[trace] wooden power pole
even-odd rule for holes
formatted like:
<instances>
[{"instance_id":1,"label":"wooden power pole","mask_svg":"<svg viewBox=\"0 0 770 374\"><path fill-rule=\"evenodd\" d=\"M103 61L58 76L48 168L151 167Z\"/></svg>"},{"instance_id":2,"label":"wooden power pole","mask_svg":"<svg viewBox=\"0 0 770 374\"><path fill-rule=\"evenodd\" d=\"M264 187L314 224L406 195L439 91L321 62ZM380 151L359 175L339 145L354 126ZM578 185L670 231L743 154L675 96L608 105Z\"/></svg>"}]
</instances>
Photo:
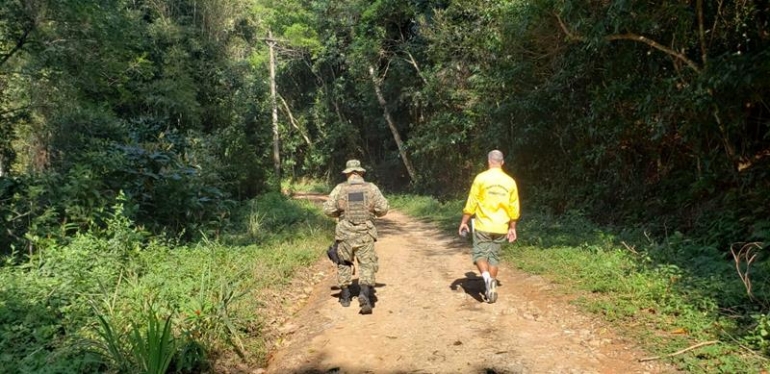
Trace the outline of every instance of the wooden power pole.
<instances>
[{"instance_id":1,"label":"wooden power pole","mask_svg":"<svg viewBox=\"0 0 770 374\"><path fill-rule=\"evenodd\" d=\"M281 175L280 142L278 120L278 112L275 73L275 54L274 50L276 42L273 38L272 31L268 31L268 38L266 41L269 47L269 60L271 101L272 109L272 121L273 143L273 158L275 175L280 188Z\"/></svg>"}]
</instances>

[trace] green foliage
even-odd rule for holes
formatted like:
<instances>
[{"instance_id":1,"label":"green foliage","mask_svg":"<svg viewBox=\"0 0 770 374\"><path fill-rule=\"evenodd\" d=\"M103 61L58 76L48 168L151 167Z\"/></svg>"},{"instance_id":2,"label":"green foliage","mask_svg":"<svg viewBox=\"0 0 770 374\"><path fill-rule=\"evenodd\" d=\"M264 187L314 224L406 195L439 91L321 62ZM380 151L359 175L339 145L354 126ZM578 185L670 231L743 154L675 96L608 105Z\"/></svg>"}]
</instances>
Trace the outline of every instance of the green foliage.
<instances>
[{"instance_id":1,"label":"green foliage","mask_svg":"<svg viewBox=\"0 0 770 374\"><path fill-rule=\"evenodd\" d=\"M178 373L190 373L201 372L207 368L207 353L204 347L189 335L176 336L173 330L173 316L169 314L164 320L160 318L156 309L151 303L144 306L133 321L119 323L95 308L94 313L99 322L96 328L97 338L93 340L87 345L88 349L99 355L110 370L119 373L166 373L170 371Z\"/></svg>"},{"instance_id":2,"label":"green foliage","mask_svg":"<svg viewBox=\"0 0 770 374\"><path fill-rule=\"evenodd\" d=\"M64 173L49 173L34 177L3 179L2 198L9 203L3 206L9 231L16 239L7 244L19 248L25 244L22 238L26 237L30 244L36 246L46 239L63 240L73 233L91 230L95 232L105 228L110 216L125 215L151 231L175 236L184 235L189 239L201 234L216 236L227 224L234 202L226 190L243 193L241 183L228 181L232 173L226 169L210 170L201 165L217 162L219 156L206 154L187 144L186 140L177 133L155 132L151 123L146 123L124 135L134 138L129 145L114 141L84 140L79 143L81 149L94 149L69 159L73 164L62 168ZM186 158L185 154L194 152L196 158ZM119 213L113 209L118 203L122 208Z\"/></svg>"},{"instance_id":3,"label":"green foliage","mask_svg":"<svg viewBox=\"0 0 770 374\"><path fill-rule=\"evenodd\" d=\"M125 348L122 346L123 340L116 330L105 318L103 315L97 313L97 317L99 321L99 327L97 331L101 341L94 344L98 354L102 355L105 360L110 361L110 364L116 371L125 373L130 371L134 365L131 361L131 358L124 352Z\"/></svg>"},{"instance_id":4,"label":"green foliage","mask_svg":"<svg viewBox=\"0 0 770 374\"><path fill-rule=\"evenodd\" d=\"M751 346L761 351L766 355L770 355L770 317L766 314L760 314L754 315L752 317L756 324L751 334L746 339Z\"/></svg>"},{"instance_id":5,"label":"green foliage","mask_svg":"<svg viewBox=\"0 0 770 374\"><path fill-rule=\"evenodd\" d=\"M334 188L324 181L312 179L301 179L303 180L287 181L282 182L281 191L288 191L289 195L306 193L313 194L328 194Z\"/></svg>"},{"instance_id":6,"label":"green foliage","mask_svg":"<svg viewBox=\"0 0 770 374\"><path fill-rule=\"evenodd\" d=\"M749 298L731 263L725 262L719 251L677 233L663 243L651 241L640 232L625 232L610 240L606 240L606 234L587 239L584 233L587 227L598 233L604 231L584 222L571 228L574 217L555 218L542 217L536 222L522 224L522 240L516 248L507 252L507 257L525 270L543 273L568 287L589 292L579 302L589 310L598 313L628 329L632 333L644 338L647 326L653 326L662 337L648 348L659 353L675 351L703 340L721 340L721 344L695 356L676 357L671 360L685 370L704 372L729 372L737 367L761 368L763 361L754 356L746 356L739 344L745 339L753 339L751 312L762 307ZM540 245L542 236L561 236L580 238L586 244L550 247ZM768 290L762 286L754 295L766 299ZM554 222L566 221L567 225L554 226ZM525 239L535 235L535 241Z\"/></svg>"},{"instance_id":7,"label":"green foliage","mask_svg":"<svg viewBox=\"0 0 770 374\"><path fill-rule=\"evenodd\" d=\"M99 292L99 280L108 280L117 276L114 265L119 260L112 254L104 250L104 242L83 237L66 247L48 249L39 253L27 263L19 267L5 267L0 270L2 301L0 312L0 323L3 327L0 341L2 366L10 373L25 372L80 372L95 371L95 359L75 350L72 338L87 321L90 313L87 307L89 295Z\"/></svg>"},{"instance_id":8,"label":"green foliage","mask_svg":"<svg viewBox=\"0 0 770 374\"><path fill-rule=\"evenodd\" d=\"M110 362L112 367L119 373L130 373L163 374L167 372L170 365L177 353L177 342L172 332L171 319L170 315L163 320L159 318L153 307L149 305L145 311L145 318L141 321L136 321L130 325L130 330L125 333L115 327L100 313L96 313L99 323L98 334L101 339L96 345L100 348L97 352ZM122 345L127 341L128 347Z\"/></svg>"},{"instance_id":9,"label":"green foliage","mask_svg":"<svg viewBox=\"0 0 770 374\"><path fill-rule=\"evenodd\" d=\"M151 374L161 374L166 372L176 352L176 342L171 332L171 316L167 316L161 328L161 322L151 309L147 316L147 325L143 331L135 326L131 332L130 338L133 356L138 360L140 372Z\"/></svg>"},{"instance_id":10,"label":"green foliage","mask_svg":"<svg viewBox=\"0 0 770 374\"><path fill-rule=\"evenodd\" d=\"M234 220L239 223L233 226L225 236L224 241L239 243L270 243L285 240L294 240L295 231L301 229L304 235L312 236L321 235L332 231L333 223L320 214L311 201L304 199L289 200L285 196L275 193L268 193L243 205L234 215Z\"/></svg>"},{"instance_id":11,"label":"green foliage","mask_svg":"<svg viewBox=\"0 0 770 374\"><path fill-rule=\"evenodd\" d=\"M246 205L234 215L237 222L221 241L204 240L189 246L174 245L157 237L150 236L125 215L125 206L116 206L104 229L73 236L68 244L44 246L26 259L16 258L16 266L8 260L0 270L0 365L9 373L70 373L113 371L123 372L160 371L165 367L174 372L189 373L206 371L211 356L236 356L254 365L261 365L266 356L266 349L261 331L263 323L260 311L266 302L265 295L283 290L298 267L308 266L320 257L324 244L330 241L332 223L323 217L314 203L290 200L271 194ZM251 214L264 217L264 225L258 232L257 243L238 234ZM86 341L98 342L97 355L92 344Z\"/></svg>"},{"instance_id":12,"label":"green foliage","mask_svg":"<svg viewBox=\"0 0 770 374\"><path fill-rule=\"evenodd\" d=\"M15 191L2 188L2 200L13 199L7 209L11 238L2 242L18 249L37 246L42 240L60 240L76 232L102 228L121 190L127 198L127 215L151 231L190 239L201 234L216 236L226 223L233 204L229 197L249 198L264 189L264 163L259 161L259 124L252 123L260 90L253 90L254 77L246 62L254 27L244 1L171 4L117 1L105 5L98 1L40 1L28 3L12 1L3 9L4 21L0 30L0 47L4 55L0 69L3 76L0 131L4 135L0 147L0 178L14 178Z\"/></svg>"}]
</instances>

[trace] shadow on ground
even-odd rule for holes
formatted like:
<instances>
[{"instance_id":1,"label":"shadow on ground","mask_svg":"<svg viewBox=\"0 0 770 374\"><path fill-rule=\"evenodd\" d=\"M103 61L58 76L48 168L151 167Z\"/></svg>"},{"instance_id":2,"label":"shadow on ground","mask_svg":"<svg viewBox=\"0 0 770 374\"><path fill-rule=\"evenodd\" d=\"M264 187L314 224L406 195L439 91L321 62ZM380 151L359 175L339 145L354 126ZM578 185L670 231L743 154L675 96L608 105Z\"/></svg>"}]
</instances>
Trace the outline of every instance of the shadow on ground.
<instances>
[{"instance_id":1,"label":"shadow on ground","mask_svg":"<svg viewBox=\"0 0 770 374\"><path fill-rule=\"evenodd\" d=\"M367 369L365 368L341 368L337 367L326 369L322 369L310 367L303 367L289 373L296 374L339 374L362 373L395 374L410 374L433 373L433 370L416 368L407 370L401 370L385 372L374 368ZM524 370L510 370L494 368L478 368L474 369L468 368L467 370L457 371L460 372L470 374L519 374L524 372Z\"/></svg>"}]
</instances>

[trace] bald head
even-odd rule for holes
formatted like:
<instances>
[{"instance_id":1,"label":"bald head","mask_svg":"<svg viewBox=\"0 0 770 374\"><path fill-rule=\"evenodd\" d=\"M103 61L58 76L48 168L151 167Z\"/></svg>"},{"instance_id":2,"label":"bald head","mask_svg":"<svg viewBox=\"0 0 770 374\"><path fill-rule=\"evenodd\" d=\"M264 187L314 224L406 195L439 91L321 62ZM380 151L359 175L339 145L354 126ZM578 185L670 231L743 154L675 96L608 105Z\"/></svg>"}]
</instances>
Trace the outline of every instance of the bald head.
<instances>
[{"instance_id":1,"label":"bald head","mask_svg":"<svg viewBox=\"0 0 770 374\"><path fill-rule=\"evenodd\" d=\"M504 161L504 156L502 152L498 150L493 150L489 152L488 157L489 166L492 167L499 167L503 165Z\"/></svg>"}]
</instances>

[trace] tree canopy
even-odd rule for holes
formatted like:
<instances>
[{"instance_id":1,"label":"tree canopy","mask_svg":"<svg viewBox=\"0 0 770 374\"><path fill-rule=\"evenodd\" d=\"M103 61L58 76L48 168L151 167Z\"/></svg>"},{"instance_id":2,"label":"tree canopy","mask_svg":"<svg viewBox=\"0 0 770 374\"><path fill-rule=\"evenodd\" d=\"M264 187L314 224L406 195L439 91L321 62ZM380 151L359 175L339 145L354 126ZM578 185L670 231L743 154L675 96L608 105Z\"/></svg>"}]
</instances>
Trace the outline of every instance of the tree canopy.
<instances>
[{"instance_id":1,"label":"tree canopy","mask_svg":"<svg viewBox=\"0 0 770 374\"><path fill-rule=\"evenodd\" d=\"M767 240L770 234L767 217L770 152L770 33L768 4L764 1L651 3L640 1L621 2L484 0L273 1L269 0L80 1L6 0L0 10L0 191L3 201L4 246L28 246L52 226L63 225L62 234L100 227L120 198L130 207L125 213L156 232L216 231L226 220L229 204L276 187L270 150L278 149L284 178L332 178L348 158L361 158L376 179L388 190L410 190L441 196L461 195L491 149L502 149L525 197L555 212L581 208L606 223L659 223L703 234L721 244ZM275 51L275 96L270 93L270 48Z\"/></svg>"}]
</instances>

